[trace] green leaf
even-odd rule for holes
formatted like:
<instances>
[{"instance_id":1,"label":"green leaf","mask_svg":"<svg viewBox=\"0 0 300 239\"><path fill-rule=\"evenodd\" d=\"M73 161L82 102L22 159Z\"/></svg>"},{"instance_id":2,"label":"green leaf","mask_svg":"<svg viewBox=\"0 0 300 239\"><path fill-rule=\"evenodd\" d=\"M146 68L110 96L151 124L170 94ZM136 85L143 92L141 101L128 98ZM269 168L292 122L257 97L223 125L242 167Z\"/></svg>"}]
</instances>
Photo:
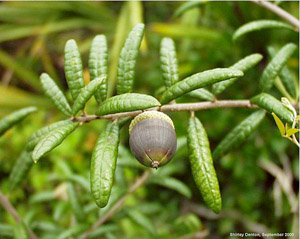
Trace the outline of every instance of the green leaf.
<instances>
[{"instance_id":1,"label":"green leaf","mask_svg":"<svg viewBox=\"0 0 300 239\"><path fill-rule=\"evenodd\" d=\"M77 97L80 92L81 89L85 86L84 82L83 73L83 68L80 54L76 43L75 40L71 39L72 40L68 40L65 46L65 60L64 64L65 74L67 81L68 85L70 89L73 100L76 100Z\"/></svg>"},{"instance_id":2,"label":"green leaf","mask_svg":"<svg viewBox=\"0 0 300 239\"><path fill-rule=\"evenodd\" d=\"M77 224L75 225L69 229L65 230L55 238L59 239L69 239L79 235L86 231L88 229L88 225L86 224Z\"/></svg>"},{"instance_id":3,"label":"green leaf","mask_svg":"<svg viewBox=\"0 0 300 239\"><path fill-rule=\"evenodd\" d=\"M163 36L166 36L178 39L189 38L195 39L204 43L211 43L222 42L220 41L225 39L221 32L208 28L196 26L192 26L186 27L185 25L178 23L152 23L150 27L150 30Z\"/></svg>"},{"instance_id":4,"label":"green leaf","mask_svg":"<svg viewBox=\"0 0 300 239\"><path fill-rule=\"evenodd\" d=\"M196 184L200 191L205 202L208 207L212 209L216 213L220 213L222 206L222 201L217 176L214 167L210 149L209 141L205 130L199 119L194 117L190 117L188 127L188 146L190 153L190 161L192 172L193 177Z\"/></svg>"},{"instance_id":5,"label":"green leaf","mask_svg":"<svg viewBox=\"0 0 300 239\"><path fill-rule=\"evenodd\" d=\"M91 191L95 200L96 204L101 208L106 206L108 202L113 184L117 158L118 154L119 138L119 126L117 122L114 122L107 125L106 129L100 135L98 139L95 147L93 151L91 162L90 177L91 187Z\"/></svg>"},{"instance_id":6,"label":"green leaf","mask_svg":"<svg viewBox=\"0 0 300 239\"><path fill-rule=\"evenodd\" d=\"M54 192L52 191L41 191L43 192L39 192L30 197L29 203L32 204L41 203L50 202L54 200L55 198Z\"/></svg>"},{"instance_id":7,"label":"green leaf","mask_svg":"<svg viewBox=\"0 0 300 239\"><path fill-rule=\"evenodd\" d=\"M234 32L233 36L233 40L236 40L246 34L250 32L256 31L269 28L281 28L285 29L294 30L292 26L283 22L279 21L271 20L257 20L245 24L240 27Z\"/></svg>"},{"instance_id":8,"label":"green leaf","mask_svg":"<svg viewBox=\"0 0 300 239\"><path fill-rule=\"evenodd\" d=\"M0 223L0 236L5 237L3 238L9 237L7 238L12 238L13 236L13 228L12 226L8 224Z\"/></svg>"},{"instance_id":9,"label":"green leaf","mask_svg":"<svg viewBox=\"0 0 300 239\"><path fill-rule=\"evenodd\" d=\"M62 218L66 211L69 207L69 203L65 201L59 201L61 202L57 202L54 206L53 213L53 217L54 221L58 221Z\"/></svg>"},{"instance_id":10,"label":"green leaf","mask_svg":"<svg viewBox=\"0 0 300 239\"><path fill-rule=\"evenodd\" d=\"M115 224L111 224L113 223L109 224L100 225L102 226L100 227L95 230L90 234L89 239L95 238L97 239L101 238L100 236L104 234L109 233L115 232L119 230L119 226Z\"/></svg>"},{"instance_id":11,"label":"green leaf","mask_svg":"<svg viewBox=\"0 0 300 239\"><path fill-rule=\"evenodd\" d=\"M13 111L17 109L22 108L28 107L34 105L38 108L48 109L52 107L50 100L45 97L44 95L32 94L32 92L25 90L12 86L5 86L2 84L0 84L0 96L1 94L0 101L0 117L3 117L13 110Z\"/></svg>"},{"instance_id":12,"label":"green leaf","mask_svg":"<svg viewBox=\"0 0 300 239\"><path fill-rule=\"evenodd\" d=\"M287 123L285 123L285 131L289 130L291 127L291 125Z\"/></svg>"},{"instance_id":13,"label":"green leaf","mask_svg":"<svg viewBox=\"0 0 300 239\"><path fill-rule=\"evenodd\" d=\"M112 97L106 100L100 107L97 113L99 115L113 114L114 113L125 112L138 110L142 110L154 107L160 106L160 103L153 97L149 95L140 94L134 93L128 93L126 94L120 95Z\"/></svg>"},{"instance_id":14,"label":"green leaf","mask_svg":"<svg viewBox=\"0 0 300 239\"><path fill-rule=\"evenodd\" d=\"M255 96L250 99L251 103L258 105L261 109L262 108L266 110L270 113L274 112L278 117L287 122L291 124L293 123L293 121L294 117L292 112L284 106L283 105L281 102L272 96L266 93L262 93L260 94Z\"/></svg>"},{"instance_id":15,"label":"green leaf","mask_svg":"<svg viewBox=\"0 0 300 239\"><path fill-rule=\"evenodd\" d=\"M92 45L90 50L89 61L89 69L91 80L93 80L99 77L104 79L101 83L99 88L95 93L95 98L99 105L102 101L105 101L107 97L108 81L108 53L106 37L103 35L97 35L93 40Z\"/></svg>"},{"instance_id":16,"label":"green leaf","mask_svg":"<svg viewBox=\"0 0 300 239\"><path fill-rule=\"evenodd\" d=\"M214 151L213 154L214 159L216 159L227 153L233 149L238 147L241 143L245 141L258 126L264 118L265 116L265 112L260 110L253 113L236 126L230 131L218 145Z\"/></svg>"},{"instance_id":17,"label":"green leaf","mask_svg":"<svg viewBox=\"0 0 300 239\"><path fill-rule=\"evenodd\" d=\"M291 72L287 66L285 65L282 69L278 74L282 83L283 83L284 87L291 96L295 99L297 98L297 84ZM268 51L272 58L276 55L276 51L274 47L268 47Z\"/></svg>"},{"instance_id":18,"label":"green leaf","mask_svg":"<svg viewBox=\"0 0 300 239\"><path fill-rule=\"evenodd\" d=\"M126 210L127 215L131 218L132 222L133 221L137 224L144 228L147 231L153 236L156 236L157 234L156 232L157 230L151 220L144 214L138 210L136 209Z\"/></svg>"},{"instance_id":19,"label":"green leaf","mask_svg":"<svg viewBox=\"0 0 300 239\"><path fill-rule=\"evenodd\" d=\"M297 99L298 95L298 86L296 82L295 78L292 73L286 65L279 73L279 76L285 88L290 95L295 99Z\"/></svg>"},{"instance_id":20,"label":"green leaf","mask_svg":"<svg viewBox=\"0 0 300 239\"><path fill-rule=\"evenodd\" d=\"M72 175L68 175L63 179L71 182L74 182L72 183L77 184L82 187L82 188L88 192L90 192L90 183L88 179L82 176L78 175L70 174Z\"/></svg>"},{"instance_id":21,"label":"green leaf","mask_svg":"<svg viewBox=\"0 0 300 239\"><path fill-rule=\"evenodd\" d=\"M0 122L0 136L1 136L9 129L21 121L31 113L37 110L36 107L27 107L14 112L3 118Z\"/></svg>"},{"instance_id":22,"label":"green leaf","mask_svg":"<svg viewBox=\"0 0 300 239\"><path fill-rule=\"evenodd\" d=\"M85 105L87 102L92 96L100 86L102 82L106 80L105 78L101 77L101 78L99 77L92 81L86 86L83 88L82 88L75 101L72 109L72 114L75 115L81 110L85 107Z\"/></svg>"},{"instance_id":23,"label":"green leaf","mask_svg":"<svg viewBox=\"0 0 300 239\"><path fill-rule=\"evenodd\" d=\"M63 113L68 116L72 115L71 114L71 108L66 98L63 93L56 84L53 80L48 74L44 73L39 77L45 94L49 97L56 107Z\"/></svg>"},{"instance_id":24,"label":"green leaf","mask_svg":"<svg viewBox=\"0 0 300 239\"><path fill-rule=\"evenodd\" d=\"M272 115L278 128L282 137L283 136L285 135L285 128L283 123L278 117L275 113L272 113Z\"/></svg>"},{"instance_id":25,"label":"green leaf","mask_svg":"<svg viewBox=\"0 0 300 239\"><path fill-rule=\"evenodd\" d=\"M71 123L60 127L55 129L48 134L43 138L39 142L35 147L32 154L33 161L36 163L39 159L59 145L63 142L66 137L70 134L78 127L79 123L80 122L74 122L76 123Z\"/></svg>"},{"instance_id":26,"label":"green leaf","mask_svg":"<svg viewBox=\"0 0 300 239\"><path fill-rule=\"evenodd\" d=\"M175 178L169 177L152 177L151 179L150 177L149 183L151 183L159 185L176 191L184 196L191 199L192 193L190 189L187 185L183 183L179 180Z\"/></svg>"},{"instance_id":27,"label":"green leaf","mask_svg":"<svg viewBox=\"0 0 300 239\"><path fill-rule=\"evenodd\" d=\"M146 169L147 167L141 164L135 159L130 150L126 147L120 144L118 151L118 159L117 166L124 167L136 168L141 169ZM119 123L119 120L118 121Z\"/></svg>"},{"instance_id":28,"label":"green leaf","mask_svg":"<svg viewBox=\"0 0 300 239\"><path fill-rule=\"evenodd\" d=\"M291 128L287 130L286 136L289 137L294 134L300 131L298 130L300 129L293 128Z\"/></svg>"},{"instance_id":29,"label":"green leaf","mask_svg":"<svg viewBox=\"0 0 300 239\"><path fill-rule=\"evenodd\" d=\"M263 91L267 91L271 89L274 83L274 81L276 77L282 69L288 60L290 58L297 48L296 44L290 43L289 43L280 49L280 50L272 59L268 64L264 70L260 79L260 87Z\"/></svg>"},{"instance_id":30,"label":"green leaf","mask_svg":"<svg viewBox=\"0 0 300 239\"><path fill-rule=\"evenodd\" d=\"M118 64L117 88L117 93L120 94L128 93L132 92L134 80L134 72L139 48L143 37L144 29L144 24L140 23L135 26L129 34L121 51Z\"/></svg>"},{"instance_id":31,"label":"green leaf","mask_svg":"<svg viewBox=\"0 0 300 239\"><path fill-rule=\"evenodd\" d=\"M142 227L151 234L151 235L156 236L156 231L157 231L151 220L146 216L139 211L137 210L131 209L133 210L127 210L126 212L131 219L136 223Z\"/></svg>"},{"instance_id":32,"label":"green leaf","mask_svg":"<svg viewBox=\"0 0 300 239\"><path fill-rule=\"evenodd\" d=\"M32 25L19 24L15 25L10 25L5 29L0 29L0 33L1 37L0 42L4 42L32 36L41 36L52 33L56 33L65 31L69 31L75 29L85 28L85 29L93 27L94 30L96 26L92 26L95 22L88 19L84 19L83 17L78 17L74 18L67 18L65 21L61 18L56 21L53 21L47 18L47 24L46 22L39 25L36 24ZM40 23L40 19L38 19L38 23ZM37 10L34 7L35 13ZM53 20L53 15L52 18Z\"/></svg>"},{"instance_id":33,"label":"green leaf","mask_svg":"<svg viewBox=\"0 0 300 239\"><path fill-rule=\"evenodd\" d=\"M18 78L20 80L26 84L27 85L29 85L38 92L40 92L40 86L38 76L34 71L29 69L30 68L25 66L19 60L7 53L1 49L0 50L0 63L3 67L11 70ZM0 33L1 37L0 42L1 42L5 35L5 33Z\"/></svg>"},{"instance_id":34,"label":"green leaf","mask_svg":"<svg viewBox=\"0 0 300 239\"><path fill-rule=\"evenodd\" d=\"M199 88L201 89L197 89L192 91L187 94L188 96L201 100L211 101L215 100L215 96L208 90L204 88Z\"/></svg>"},{"instance_id":35,"label":"green leaf","mask_svg":"<svg viewBox=\"0 0 300 239\"><path fill-rule=\"evenodd\" d=\"M163 38L161 42L160 51L160 57L162 74L164 82L167 88L179 81L178 70L178 64L176 55L176 51L174 41L170 38Z\"/></svg>"},{"instance_id":36,"label":"green leaf","mask_svg":"<svg viewBox=\"0 0 300 239\"><path fill-rule=\"evenodd\" d=\"M108 71L109 78L108 97L112 96L115 90L115 87L117 79L117 72L119 56L122 48L127 36L131 29L130 15L131 15L128 2L127 4L122 4L118 17L116 18L116 22L114 34L114 40L110 54L111 59L109 62L109 73Z\"/></svg>"},{"instance_id":37,"label":"green leaf","mask_svg":"<svg viewBox=\"0 0 300 239\"><path fill-rule=\"evenodd\" d=\"M181 235L184 234L184 235L189 234L194 234L203 229L203 227L201 221L198 216L192 213L188 213L188 214L183 215L176 218L174 226L174 229L176 233Z\"/></svg>"},{"instance_id":38,"label":"green leaf","mask_svg":"<svg viewBox=\"0 0 300 239\"><path fill-rule=\"evenodd\" d=\"M244 73L253 67L260 62L263 58L264 57L260 54L256 53L249 55L237 62L233 65L230 68L242 71ZM217 95L218 94L222 93L225 89L232 85L237 79L238 78L233 78L231 79L219 82L213 85L212 90L213 94Z\"/></svg>"},{"instance_id":39,"label":"green leaf","mask_svg":"<svg viewBox=\"0 0 300 239\"><path fill-rule=\"evenodd\" d=\"M28 232L26 226L23 222L19 222L15 224L13 229L14 233L14 238L17 239L28 239L29 237Z\"/></svg>"},{"instance_id":40,"label":"green leaf","mask_svg":"<svg viewBox=\"0 0 300 239\"><path fill-rule=\"evenodd\" d=\"M28 139L26 145L26 150L29 151L33 150L34 148L41 139L45 137L49 132L53 131L53 130L65 125L73 123L72 122L72 121L68 119L68 120L59 121L44 127L38 130L31 135Z\"/></svg>"},{"instance_id":41,"label":"green leaf","mask_svg":"<svg viewBox=\"0 0 300 239\"><path fill-rule=\"evenodd\" d=\"M209 70L199 73L193 75L173 85L164 92L161 99L161 104L165 104L172 100L189 92L196 89L205 87L206 86L217 82L235 77L239 77L243 76L243 72L238 70L226 68L216 68L218 69Z\"/></svg>"},{"instance_id":42,"label":"green leaf","mask_svg":"<svg viewBox=\"0 0 300 239\"><path fill-rule=\"evenodd\" d=\"M188 10L193 8L204 4L210 1L206 1L202 0L200 1L191 1L183 3L179 8L177 8L173 15L173 18L176 18Z\"/></svg>"},{"instance_id":43,"label":"green leaf","mask_svg":"<svg viewBox=\"0 0 300 239\"><path fill-rule=\"evenodd\" d=\"M49 234L53 237L53 235L56 235L62 231L62 228L54 222L48 221L34 221L31 226L32 227L36 230L40 232L46 232L48 237Z\"/></svg>"},{"instance_id":44,"label":"green leaf","mask_svg":"<svg viewBox=\"0 0 300 239\"><path fill-rule=\"evenodd\" d=\"M84 222L86 218L86 216L81 205L80 204L79 200L78 195L76 192L73 184L69 182L67 185L68 193L68 198L73 212L75 216L77 221L80 222Z\"/></svg>"},{"instance_id":45,"label":"green leaf","mask_svg":"<svg viewBox=\"0 0 300 239\"><path fill-rule=\"evenodd\" d=\"M126 4L128 8L128 14L129 18L128 20L130 24L130 27L134 26L137 24L142 23L144 22L145 14L145 8L142 1L128 1ZM144 53L147 52L147 41L145 35L144 36L141 43L140 50L140 51ZM130 28L129 30L131 30Z\"/></svg>"},{"instance_id":46,"label":"green leaf","mask_svg":"<svg viewBox=\"0 0 300 239\"><path fill-rule=\"evenodd\" d=\"M16 188L24 179L31 168L33 164L33 161L31 156L31 152L23 151L20 156L19 156L15 162L11 172L9 176L9 185L12 190Z\"/></svg>"}]
</instances>

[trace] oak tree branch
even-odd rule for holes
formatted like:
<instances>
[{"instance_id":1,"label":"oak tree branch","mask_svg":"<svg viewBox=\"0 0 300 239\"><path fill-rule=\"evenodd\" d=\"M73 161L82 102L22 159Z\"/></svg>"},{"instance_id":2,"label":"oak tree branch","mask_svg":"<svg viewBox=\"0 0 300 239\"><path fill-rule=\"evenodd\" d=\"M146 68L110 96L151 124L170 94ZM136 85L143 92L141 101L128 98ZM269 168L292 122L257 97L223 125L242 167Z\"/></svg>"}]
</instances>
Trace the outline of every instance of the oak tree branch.
<instances>
[{"instance_id":1,"label":"oak tree branch","mask_svg":"<svg viewBox=\"0 0 300 239\"><path fill-rule=\"evenodd\" d=\"M125 201L128 197L130 195L133 193L147 181L151 173L151 170L146 170L143 174L143 175L137 178L135 182L129 189L126 194L119 199L106 214L92 225L91 228L80 237L82 239L87 239L91 233L108 220L113 216L116 211L120 209Z\"/></svg>"},{"instance_id":2,"label":"oak tree branch","mask_svg":"<svg viewBox=\"0 0 300 239\"><path fill-rule=\"evenodd\" d=\"M300 24L299 20L295 17L278 6L267 1L263 0L250 0L260 6L264 7L265 8L274 13L283 19L287 22L294 26L295 30L299 32Z\"/></svg>"},{"instance_id":3,"label":"oak tree branch","mask_svg":"<svg viewBox=\"0 0 300 239\"><path fill-rule=\"evenodd\" d=\"M154 110L164 112L187 111L197 111L216 108L257 108L257 106L253 104L248 100L220 100L218 101L210 101L191 103L176 103L172 104L164 105L160 107L156 107L148 109L146 110ZM143 112L143 110L136 110L138 111L124 112L118 113L105 115L101 116L95 115L89 115L78 117L76 117L72 120L76 121L81 122L89 122L93 120L100 119L116 119L122 117L132 117L137 115Z\"/></svg>"},{"instance_id":4,"label":"oak tree branch","mask_svg":"<svg viewBox=\"0 0 300 239\"><path fill-rule=\"evenodd\" d=\"M16 222L21 222L22 220L21 218L14 207L10 202L8 198L2 194L1 190L0 193L0 203L6 211L10 213ZM31 229L27 228L29 235L31 239L36 239L38 238L35 234Z\"/></svg>"}]
</instances>

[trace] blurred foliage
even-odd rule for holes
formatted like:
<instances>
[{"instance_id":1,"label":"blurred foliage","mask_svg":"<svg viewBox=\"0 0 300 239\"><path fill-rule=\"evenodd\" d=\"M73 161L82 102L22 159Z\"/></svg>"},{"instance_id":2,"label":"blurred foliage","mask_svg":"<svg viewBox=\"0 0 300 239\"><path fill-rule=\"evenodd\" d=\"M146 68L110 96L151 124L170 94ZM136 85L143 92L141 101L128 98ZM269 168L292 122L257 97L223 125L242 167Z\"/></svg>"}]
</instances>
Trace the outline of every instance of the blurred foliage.
<instances>
[{"instance_id":1,"label":"blurred foliage","mask_svg":"<svg viewBox=\"0 0 300 239\"><path fill-rule=\"evenodd\" d=\"M232 42L232 34L240 26L250 21L261 19L280 20L276 15L250 2L205 2L178 13L178 8L184 3L180 2L16 2L0 2L0 78L0 118L21 107L36 106L40 112L30 116L0 139L1 191L8 196L26 225L43 238L74 238L102 216L144 170L143 166L137 164L128 147L128 124L121 130L121 143L114 187L108 206L102 209L97 208L89 190L89 167L92 150L99 134L106 122L102 120L94 121L77 130L59 147L33 167L19 188L10 192L8 178L15 161L24 148L26 140L35 130L63 118L62 114L55 110L46 97L40 92L39 75L45 71L66 91L66 83L63 67L63 48L68 39L75 38L83 55L85 82L89 81L87 60L92 39L96 34L105 34L108 40L109 70L109 95L114 94L119 52L130 29L138 22L146 23L146 36L142 43L136 70L135 92L153 95L163 84L159 62L159 46L163 36L173 37L176 44L180 78L208 69L230 66L238 60L252 53L261 53L264 57L262 62L220 95L219 99L247 99L259 92L258 81L265 65L270 58L267 52L267 46L281 47L288 42L298 43L298 34L287 30L271 29L251 33L236 42ZM223 211L219 217L205 210L202 198L193 181L189 167L185 135L189 113L175 112L169 114L174 121L179 145L176 155L170 164L154 172L152 180L127 199L122 209L108 222L94 231L89 238L168 238L196 238L196 233L208 231L210 238L227 238L230 232L292 232L294 222L287 195L276 184L275 179L257 164L262 159L271 161L291 175L294 189L298 195L298 171L299 167L297 147L281 137L270 114L242 147L214 162L220 183L223 202ZM253 111L247 109L215 109L196 113L206 129L212 150L233 127ZM0 207L0 224L1 238L8 238L24 229ZM299 2L278 1L281 7L298 18ZM286 64L298 80L298 52ZM69 198L68 188L70 184L79 204L75 210ZM171 183L157 182L156 178L165 177L177 182L176 187ZM76 209L83 211L85 216L83 222L78 221ZM87 111L97 109L94 98L87 106ZM274 87L270 93L279 98L282 94ZM182 102L191 100L182 98Z\"/></svg>"}]
</instances>

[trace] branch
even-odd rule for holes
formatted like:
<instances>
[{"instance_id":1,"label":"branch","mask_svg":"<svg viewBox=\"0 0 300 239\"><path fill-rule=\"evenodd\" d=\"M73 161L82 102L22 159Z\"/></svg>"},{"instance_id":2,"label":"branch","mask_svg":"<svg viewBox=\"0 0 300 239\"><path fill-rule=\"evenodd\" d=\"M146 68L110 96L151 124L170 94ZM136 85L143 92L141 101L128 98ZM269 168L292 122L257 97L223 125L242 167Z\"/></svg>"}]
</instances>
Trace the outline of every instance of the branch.
<instances>
[{"instance_id":1,"label":"branch","mask_svg":"<svg viewBox=\"0 0 300 239\"><path fill-rule=\"evenodd\" d=\"M242 223L245 228L250 231L258 233L269 233L270 229L265 226L264 224L258 223L248 219L246 215L242 215L239 211L235 210L225 210L225 209L219 214L218 215L212 212L212 211L205 207L187 200L185 200L183 206L184 207L186 212L192 212L200 216L209 220L216 220L222 218L229 218L240 223ZM273 237L268 237L271 238Z\"/></svg>"},{"instance_id":2,"label":"branch","mask_svg":"<svg viewBox=\"0 0 300 239\"><path fill-rule=\"evenodd\" d=\"M194 233L185 235L181 237L178 238L180 239L202 239L206 238L209 234L208 230L206 229L204 230L203 230L199 232Z\"/></svg>"},{"instance_id":3,"label":"branch","mask_svg":"<svg viewBox=\"0 0 300 239\"><path fill-rule=\"evenodd\" d=\"M0 189L0 203L6 211L10 213L15 220L17 222L21 222L22 220L20 216L18 214L16 210L10 202L7 197L5 197L2 193ZM28 232L31 239L36 239L38 238L32 230L27 227Z\"/></svg>"},{"instance_id":4,"label":"branch","mask_svg":"<svg viewBox=\"0 0 300 239\"><path fill-rule=\"evenodd\" d=\"M286 195L290 205L292 213L297 213L298 211L298 202L297 197L290 182L288 177L282 169L272 162L268 160L260 160L258 163L261 168L262 168L274 177L276 178L283 191L284 191Z\"/></svg>"},{"instance_id":5,"label":"branch","mask_svg":"<svg viewBox=\"0 0 300 239\"><path fill-rule=\"evenodd\" d=\"M257 106L252 104L249 100L222 100L218 101L209 101L205 102L187 103L170 104L161 106L162 107L155 107L147 110L154 110L164 112L173 111L171 112L178 111L196 111L217 108L244 108L242 107L251 108L257 108ZM143 112L143 110L138 110L136 111L126 112L104 115L105 116L89 115L74 118L73 121L83 122L87 123L93 120L100 119L114 119L122 117L130 117L135 116Z\"/></svg>"},{"instance_id":6,"label":"branch","mask_svg":"<svg viewBox=\"0 0 300 239\"><path fill-rule=\"evenodd\" d=\"M147 181L150 175L151 171L152 170L146 170L143 174L143 175L137 178L135 182L130 188L126 194L118 200L108 212L101 218L91 226L92 227L79 238L83 239L87 239L91 233L103 224L113 216L116 211L120 209L125 201L129 195L133 193Z\"/></svg>"},{"instance_id":7,"label":"branch","mask_svg":"<svg viewBox=\"0 0 300 239\"><path fill-rule=\"evenodd\" d=\"M267 1L261 0L250 0L253 2L260 6L261 6L276 14L277 15L293 26L294 26L296 31L299 32L300 24L299 20L289 13L284 10L278 6L271 3Z\"/></svg>"}]
</instances>

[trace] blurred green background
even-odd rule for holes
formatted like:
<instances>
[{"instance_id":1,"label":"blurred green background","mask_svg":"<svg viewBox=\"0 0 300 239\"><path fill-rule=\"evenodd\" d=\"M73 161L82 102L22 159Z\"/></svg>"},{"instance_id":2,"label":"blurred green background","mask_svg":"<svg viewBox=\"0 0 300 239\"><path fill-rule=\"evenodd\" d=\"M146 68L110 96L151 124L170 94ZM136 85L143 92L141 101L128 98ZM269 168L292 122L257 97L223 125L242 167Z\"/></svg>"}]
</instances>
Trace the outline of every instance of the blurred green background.
<instances>
[{"instance_id":1,"label":"blurred green background","mask_svg":"<svg viewBox=\"0 0 300 239\"><path fill-rule=\"evenodd\" d=\"M159 95L157 91L163 84L159 61L159 44L164 36L172 37L176 43L180 79L195 73L218 67L227 67L250 53L260 53L264 55L263 61L218 97L222 99L247 99L259 92L258 83L262 70L270 58L267 52L267 46L281 47L290 41L298 44L298 34L292 31L276 29L251 33L236 42L232 42L232 34L240 26L252 20L267 19L281 20L275 15L251 2L205 2L175 17L174 13L185 2L0 2L0 118L19 108L33 105L38 107L39 111L5 134L0 140L0 171L1 189L9 198L27 225L43 238L55 238L66 230L78 226L88 227L106 212L110 205L101 210L97 208L89 191L89 163L94 144L106 121L100 120L84 125L68 138L64 143L33 167L18 189L9 191L8 178L15 161L23 150L26 140L34 131L63 117L43 94L39 81L39 75L46 71L67 94L70 99L64 74L63 63L64 46L67 40L73 38L78 42L85 70L85 82L90 81L87 67L90 44L96 34L107 35L109 50L109 94L114 95L118 56L129 31L138 22L146 23L145 37L141 46L136 69L135 92ZM223 211L218 217L206 208L192 178L189 165L186 141L187 112L169 113L175 124L179 147L175 157L170 164L154 173L151 177L169 177L183 183L179 185L173 184L162 186L150 181L127 199L123 207L114 217L101 227L102 231L94 238L139 238L228 238L230 232L297 232L297 213L291 213L291 195L283 191L278 180L264 170L258 162L266 158L272 167L279 168L294 191L293 196L298 195L298 148L280 135L270 114L255 133L242 146L214 163L220 183L223 202ZM229 131L252 111L248 109L215 109L196 112L207 131L212 151ZM110 201L117 199L145 169L136 163L128 147L128 127L124 127L121 133L121 145L115 183ZM62 176L65 167L69 168L79 181L74 183L78 199L86 217L84 222L77 222L69 202L66 187L67 179ZM0 208L0 230L6 231L9 238L15 223L11 216ZM299 19L299 2L276 1L281 7ZM298 80L298 52L288 62L288 66ZM91 99L86 110L93 114L97 103ZM270 92L279 99L283 95L275 88ZM195 100L183 98L177 102L190 102Z\"/></svg>"}]
</instances>

